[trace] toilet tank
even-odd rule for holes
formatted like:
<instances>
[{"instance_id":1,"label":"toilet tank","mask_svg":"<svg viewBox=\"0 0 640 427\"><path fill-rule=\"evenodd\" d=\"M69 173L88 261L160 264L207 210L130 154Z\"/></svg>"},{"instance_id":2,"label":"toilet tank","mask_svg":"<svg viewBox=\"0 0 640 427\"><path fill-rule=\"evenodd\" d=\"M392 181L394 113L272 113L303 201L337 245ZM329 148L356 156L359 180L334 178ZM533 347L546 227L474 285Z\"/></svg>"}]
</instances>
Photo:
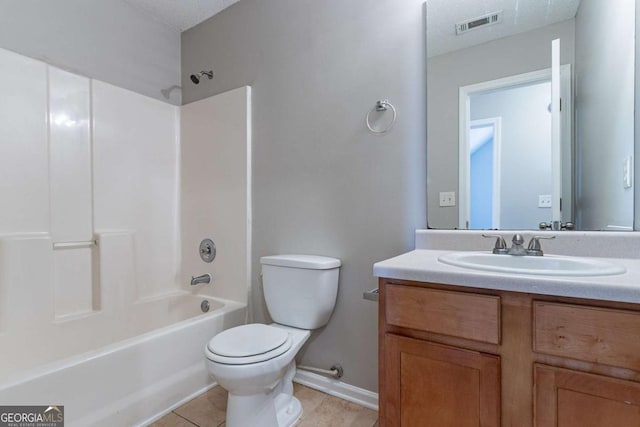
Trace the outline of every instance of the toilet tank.
<instances>
[{"instance_id":1,"label":"toilet tank","mask_svg":"<svg viewBox=\"0 0 640 427\"><path fill-rule=\"evenodd\" d=\"M335 258L310 255L277 255L261 257L264 296L269 313L274 322L284 325L309 330L320 328L328 322L335 305L338 287L340 260Z\"/></svg>"}]
</instances>

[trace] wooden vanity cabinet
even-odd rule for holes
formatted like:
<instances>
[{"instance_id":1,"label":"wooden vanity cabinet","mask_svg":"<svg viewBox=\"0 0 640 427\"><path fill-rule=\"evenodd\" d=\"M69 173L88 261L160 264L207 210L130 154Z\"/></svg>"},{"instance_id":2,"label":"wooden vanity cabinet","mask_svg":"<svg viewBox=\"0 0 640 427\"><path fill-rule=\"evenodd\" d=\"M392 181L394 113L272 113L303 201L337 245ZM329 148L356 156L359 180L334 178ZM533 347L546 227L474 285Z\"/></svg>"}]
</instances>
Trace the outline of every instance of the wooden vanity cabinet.
<instances>
[{"instance_id":1,"label":"wooden vanity cabinet","mask_svg":"<svg viewBox=\"0 0 640 427\"><path fill-rule=\"evenodd\" d=\"M497 426L536 427L578 427L640 426L640 305L546 296L380 278L379 325L379 352L380 426L425 427Z\"/></svg>"}]
</instances>

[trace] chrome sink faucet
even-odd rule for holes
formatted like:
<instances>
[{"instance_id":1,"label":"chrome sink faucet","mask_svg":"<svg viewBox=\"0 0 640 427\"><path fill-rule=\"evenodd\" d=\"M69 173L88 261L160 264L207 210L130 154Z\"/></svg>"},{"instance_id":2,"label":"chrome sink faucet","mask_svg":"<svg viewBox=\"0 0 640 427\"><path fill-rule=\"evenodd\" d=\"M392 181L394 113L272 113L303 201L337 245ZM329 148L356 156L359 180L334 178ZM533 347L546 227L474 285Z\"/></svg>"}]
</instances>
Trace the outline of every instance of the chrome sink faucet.
<instances>
[{"instance_id":1,"label":"chrome sink faucet","mask_svg":"<svg viewBox=\"0 0 640 427\"><path fill-rule=\"evenodd\" d=\"M522 235L516 232L512 239L512 246L508 249L504 239L501 235L487 234L482 234L483 237L490 238L496 238L496 242L492 252L495 254L504 254L516 256L523 256L527 255L532 256L543 256L543 252L539 240L542 239L553 239L557 236L533 236L529 242L528 246L525 250L524 245L524 239Z\"/></svg>"},{"instance_id":2,"label":"chrome sink faucet","mask_svg":"<svg viewBox=\"0 0 640 427\"><path fill-rule=\"evenodd\" d=\"M522 235L516 232L512 239L512 245L509 249L507 254L512 255L520 256L527 255L527 250L523 247L524 239Z\"/></svg>"}]
</instances>

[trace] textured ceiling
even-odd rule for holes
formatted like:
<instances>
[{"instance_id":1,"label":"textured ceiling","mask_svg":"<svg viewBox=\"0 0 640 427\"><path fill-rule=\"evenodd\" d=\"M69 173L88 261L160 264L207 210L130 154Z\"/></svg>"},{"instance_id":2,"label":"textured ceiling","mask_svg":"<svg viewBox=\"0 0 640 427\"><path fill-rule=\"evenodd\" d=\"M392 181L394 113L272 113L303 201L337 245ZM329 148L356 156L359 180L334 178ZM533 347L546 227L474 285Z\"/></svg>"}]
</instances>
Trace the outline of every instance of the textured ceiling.
<instances>
[{"instance_id":1,"label":"textured ceiling","mask_svg":"<svg viewBox=\"0 0 640 427\"><path fill-rule=\"evenodd\" d=\"M487 42L499 38L508 36L566 20L575 17L581 0L427 0L427 25L428 55L430 57ZM240 0L124 0L129 4L151 15L158 20L178 30L183 31L196 25ZM503 23L476 30L457 36L455 32L455 24L470 19L499 10L503 10Z\"/></svg>"},{"instance_id":2,"label":"textured ceiling","mask_svg":"<svg viewBox=\"0 0 640 427\"><path fill-rule=\"evenodd\" d=\"M427 0L427 52L430 57L472 46L573 18L578 9L581 0ZM503 11L503 22L498 24L467 32L457 37L455 30L456 23L501 10Z\"/></svg>"},{"instance_id":3,"label":"textured ceiling","mask_svg":"<svg viewBox=\"0 0 640 427\"><path fill-rule=\"evenodd\" d=\"M240 0L124 0L129 4L151 15L158 20L175 29L183 31L192 27L218 13L224 9Z\"/></svg>"}]
</instances>

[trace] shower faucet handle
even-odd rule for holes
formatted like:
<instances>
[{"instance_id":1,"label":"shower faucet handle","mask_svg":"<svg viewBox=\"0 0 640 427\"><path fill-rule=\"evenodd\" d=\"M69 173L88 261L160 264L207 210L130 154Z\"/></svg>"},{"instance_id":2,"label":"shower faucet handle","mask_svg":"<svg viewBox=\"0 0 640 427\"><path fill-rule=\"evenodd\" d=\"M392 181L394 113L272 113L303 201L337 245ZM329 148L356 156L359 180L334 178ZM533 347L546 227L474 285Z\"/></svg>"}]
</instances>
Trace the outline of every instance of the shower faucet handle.
<instances>
[{"instance_id":1,"label":"shower faucet handle","mask_svg":"<svg viewBox=\"0 0 640 427\"><path fill-rule=\"evenodd\" d=\"M216 251L216 246L212 239L206 239L202 240L199 246L199 255L202 261L209 263L215 259L217 250Z\"/></svg>"}]
</instances>

